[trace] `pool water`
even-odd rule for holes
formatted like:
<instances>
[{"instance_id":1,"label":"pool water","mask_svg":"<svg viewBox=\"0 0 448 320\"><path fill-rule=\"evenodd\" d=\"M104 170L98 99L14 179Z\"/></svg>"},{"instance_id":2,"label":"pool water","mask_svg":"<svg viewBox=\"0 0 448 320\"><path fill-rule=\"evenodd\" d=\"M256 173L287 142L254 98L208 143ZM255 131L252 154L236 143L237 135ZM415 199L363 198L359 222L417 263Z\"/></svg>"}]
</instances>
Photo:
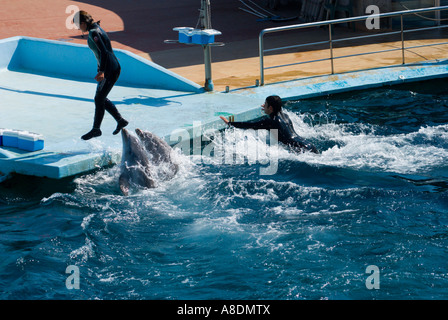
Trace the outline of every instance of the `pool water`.
<instances>
[{"instance_id":1,"label":"pool water","mask_svg":"<svg viewBox=\"0 0 448 320\"><path fill-rule=\"evenodd\" d=\"M0 299L443 299L447 298L448 270L448 81L438 80L416 84L349 93L307 100L287 102L285 108L299 134L312 142L321 150L320 154L292 154L280 147L267 145L257 132L229 129L214 143L224 150L235 153L234 162L176 154L181 169L172 181L160 181L157 189L136 191L128 197L121 196L117 182L120 168L113 167L70 180L56 181L16 176L0 185ZM259 174L269 158L260 159L257 147L278 157L276 174ZM68 289L66 268L75 265L79 271L79 288ZM378 273L365 272L368 266L376 266ZM379 285L373 288L367 282Z\"/></svg>"}]
</instances>

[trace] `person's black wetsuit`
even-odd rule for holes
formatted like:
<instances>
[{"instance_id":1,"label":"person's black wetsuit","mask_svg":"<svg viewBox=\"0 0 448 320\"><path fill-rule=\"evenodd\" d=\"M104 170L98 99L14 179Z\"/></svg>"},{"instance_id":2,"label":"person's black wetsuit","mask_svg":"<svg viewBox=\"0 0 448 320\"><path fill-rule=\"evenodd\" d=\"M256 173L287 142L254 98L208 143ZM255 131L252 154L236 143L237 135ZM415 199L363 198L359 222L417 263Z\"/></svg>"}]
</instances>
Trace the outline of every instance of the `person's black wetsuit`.
<instances>
[{"instance_id":1,"label":"person's black wetsuit","mask_svg":"<svg viewBox=\"0 0 448 320\"><path fill-rule=\"evenodd\" d=\"M292 123L290 119L287 115L280 111L276 115L272 114L262 119L257 121L245 122L229 122L228 124L232 126L237 128L248 129L268 129L266 130L274 129L278 129L278 141L290 147L294 150L299 152L308 151L318 153L318 151L314 145L299 136L295 131Z\"/></svg>"},{"instance_id":2,"label":"person's black wetsuit","mask_svg":"<svg viewBox=\"0 0 448 320\"><path fill-rule=\"evenodd\" d=\"M104 72L104 79L98 83L95 98L95 111L94 122L92 131L82 137L83 139L87 140L93 137L101 135L100 128L104 115L106 109L118 123L117 128L114 132L115 135L120 131L122 127L126 126L128 122L124 120L115 106L107 97L107 96L118 79L121 71L121 67L113 51L109 38L106 33L97 23L93 23L89 30L88 45L95 55L98 65L97 72Z\"/></svg>"}]
</instances>

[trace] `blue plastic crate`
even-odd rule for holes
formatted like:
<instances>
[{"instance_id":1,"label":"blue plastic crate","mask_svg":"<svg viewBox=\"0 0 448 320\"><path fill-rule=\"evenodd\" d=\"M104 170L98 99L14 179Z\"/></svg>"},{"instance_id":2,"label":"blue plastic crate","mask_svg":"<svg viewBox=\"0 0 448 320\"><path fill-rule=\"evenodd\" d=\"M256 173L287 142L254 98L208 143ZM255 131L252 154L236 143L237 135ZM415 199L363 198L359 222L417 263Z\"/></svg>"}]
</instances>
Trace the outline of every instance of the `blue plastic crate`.
<instances>
[{"instance_id":1,"label":"blue plastic crate","mask_svg":"<svg viewBox=\"0 0 448 320\"><path fill-rule=\"evenodd\" d=\"M189 34L181 32L179 32L179 36L178 39L180 43L192 43L192 36Z\"/></svg>"},{"instance_id":2,"label":"blue plastic crate","mask_svg":"<svg viewBox=\"0 0 448 320\"><path fill-rule=\"evenodd\" d=\"M222 32L212 29L206 29L202 30L196 29L195 30L191 32L193 33L192 40L193 43L198 44L206 45L207 44L214 43L215 41L215 35L220 35L221 33Z\"/></svg>"},{"instance_id":3,"label":"blue plastic crate","mask_svg":"<svg viewBox=\"0 0 448 320\"><path fill-rule=\"evenodd\" d=\"M178 41L181 43L185 43L187 44L192 43L192 32L194 29L195 28L187 27L177 27L172 29L175 31L178 31Z\"/></svg>"},{"instance_id":4,"label":"blue plastic crate","mask_svg":"<svg viewBox=\"0 0 448 320\"><path fill-rule=\"evenodd\" d=\"M215 41L215 35L220 35L222 32L212 29L196 29L189 27L177 27L172 29L178 32L178 39L179 43L192 44L190 43L204 45L216 42Z\"/></svg>"},{"instance_id":5,"label":"blue plastic crate","mask_svg":"<svg viewBox=\"0 0 448 320\"><path fill-rule=\"evenodd\" d=\"M27 151L36 151L44 149L44 139L42 135L26 131L10 129L0 129L0 134L1 140L0 145L7 147L16 148Z\"/></svg>"},{"instance_id":6,"label":"blue plastic crate","mask_svg":"<svg viewBox=\"0 0 448 320\"><path fill-rule=\"evenodd\" d=\"M11 147L18 148L18 136L19 132L20 131L7 129L3 131L2 140L2 142L3 146L7 147Z\"/></svg>"},{"instance_id":7,"label":"blue plastic crate","mask_svg":"<svg viewBox=\"0 0 448 320\"><path fill-rule=\"evenodd\" d=\"M35 151L42 150L44 147L44 140L42 135L24 131L19 133L18 138L18 148L23 150L30 151Z\"/></svg>"}]
</instances>

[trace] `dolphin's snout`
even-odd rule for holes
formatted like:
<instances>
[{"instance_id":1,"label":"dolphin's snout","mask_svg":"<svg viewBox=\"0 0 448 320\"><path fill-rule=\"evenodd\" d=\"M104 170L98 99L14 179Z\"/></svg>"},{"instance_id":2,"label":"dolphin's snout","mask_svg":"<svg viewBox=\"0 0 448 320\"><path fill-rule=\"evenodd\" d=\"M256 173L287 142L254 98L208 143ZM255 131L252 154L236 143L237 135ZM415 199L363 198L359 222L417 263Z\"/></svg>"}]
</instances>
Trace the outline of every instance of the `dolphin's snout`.
<instances>
[{"instance_id":1,"label":"dolphin's snout","mask_svg":"<svg viewBox=\"0 0 448 320\"><path fill-rule=\"evenodd\" d=\"M141 129L137 128L135 130L136 133L140 138L143 137L143 131Z\"/></svg>"},{"instance_id":2,"label":"dolphin's snout","mask_svg":"<svg viewBox=\"0 0 448 320\"><path fill-rule=\"evenodd\" d=\"M121 133L123 138L129 138L129 131L128 133L127 129L123 128L121 131Z\"/></svg>"}]
</instances>

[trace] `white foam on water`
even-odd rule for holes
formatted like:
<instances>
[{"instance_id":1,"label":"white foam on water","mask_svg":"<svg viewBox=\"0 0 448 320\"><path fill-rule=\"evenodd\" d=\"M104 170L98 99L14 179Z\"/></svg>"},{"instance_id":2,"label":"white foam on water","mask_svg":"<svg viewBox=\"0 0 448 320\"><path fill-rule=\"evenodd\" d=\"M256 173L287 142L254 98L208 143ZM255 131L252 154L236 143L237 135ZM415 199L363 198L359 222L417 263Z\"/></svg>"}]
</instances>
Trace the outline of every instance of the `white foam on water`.
<instances>
[{"instance_id":1,"label":"white foam on water","mask_svg":"<svg viewBox=\"0 0 448 320\"><path fill-rule=\"evenodd\" d=\"M313 126L304 122L306 115L298 115L291 112L287 112L293 122L298 134L307 139L334 143L333 147L323 151L320 155L305 153L298 156L298 160L314 165L323 165L364 170L401 173L415 173L430 170L439 166L445 165L448 154L447 144L448 140L448 125L442 125L430 127L422 127L416 132L401 134L383 135L377 134L375 126L363 124L347 124L325 123Z\"/></svg>"}]
</instances>

